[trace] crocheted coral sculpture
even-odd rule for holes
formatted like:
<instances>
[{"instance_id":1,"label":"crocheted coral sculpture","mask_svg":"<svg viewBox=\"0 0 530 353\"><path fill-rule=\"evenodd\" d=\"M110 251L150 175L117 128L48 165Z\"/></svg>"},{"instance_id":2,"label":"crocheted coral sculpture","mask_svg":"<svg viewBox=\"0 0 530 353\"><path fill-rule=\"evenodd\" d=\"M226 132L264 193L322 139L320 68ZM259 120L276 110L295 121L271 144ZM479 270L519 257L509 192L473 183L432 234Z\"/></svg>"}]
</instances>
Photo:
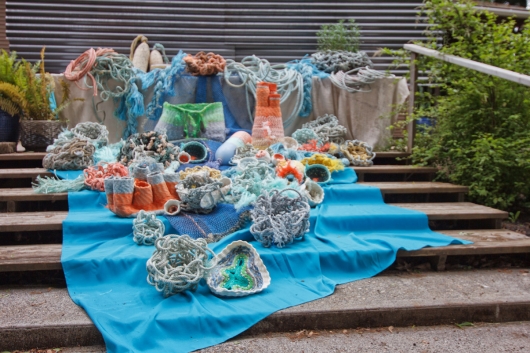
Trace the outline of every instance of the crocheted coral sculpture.
<instances>
[{"instance_id":1,"label":"crocheted coral sculpture","mask_svg":"<svg viewBox=\"0 0 530 353\"><path fill-rule=\"evenodd\" d=\"M302 127L304 129L306 128L314 131L318 137L318 140L322 142L330 142L339 143L339 144L344 142L344 137L347 132L347 128L339 124L338 118L334 115L330 114L326 114L323 116L319 116L316 120L303 124Z\"/></svg>"},{"instance_id":2,"label":"crocheted coral sculpture","mask_svg":"<svg viewBox=\"0 0 530 353\"><path fill-rule=\"evenodd\" d=\"M188 153L190 157L189 163L201 163L205 161L208 156L208 152L204 144L197 141L190 141L181 145L181 151Z\"/></svg>"},{"instance_id":3,"label":"crocheted coral sculpture","mask_svg":"<svg viewBox=\"0 0 530 353\"><path fill-rule=\"evenodd\" d=\"M305 174L307 178L317 183L324 184L330 181L331 180L331 176L330 172L326 166L319 164L313 164L306 167Z\"/></svg>"},{"instance_id":4,"label":"crocheted coral sculpture","mask_svg":"<svg viewBox=\"0 0 530 353\"><path fill-rule=\"evenodd\" d=\"M162 114L155 128L155 131L165 132L171 141L176 140L194 138L205 138L221 142L224 142L226 138L226 127L222 102L208 103L199 103L193 104L189 103L176 105L164 102Z\"/></svg>"},{"instance_id":5,"label":"crocheted coral sculpture","mask_svg":"<svg viewBox=\"0 0 530 353\"><path fill-rule=\"evenodd\" d=\"M112 212L121 217L126 217L135 216L141 210L162 213L164 209L164 204L170 199L180 199L175 189L179 179L179 175L175 173L168 173L152 172L146 176L145 180L128 177L104 179L105 191L107 199L107 206ZM138 174L133 171L133 175Z\"/></svg>"},{"instance_id":6,"label":"crocheted coral sculpture","mask_svg":"<svg viewBox=\"0 0 530 353\"><path fill-rule=\"evenodd\" d=\"M177 157L179 148L168 142L167 135L153 131L149 131L147 132L134 134L128 137L123 146L117 159L123 164L128 166L132 163L139 157L149 155L153 157L156 161L164 164L164 167L168 167Z\"/></svg>"},{"instance_id":7,"label":"crocheted coral sculpture","mask_svg":"<svg viewBox=\"0 0 530 353\"><path fill-rule=\"evenodd\" d=\"M326 155L316 153L310 157L306 157L300 161L305 165L310 165L317 164L325 166L331 172L340 171L344 170L344 165L341 160L335 158L331 158Z\"/></svg>"},{"instance_id":8,"label":"crocheted coral sculpture","mask_svg":"<svg viewBox=\"0 0 530 353\"><path fill-rule=\"evenodd\" d=\"M85 139L80 139L79 137L75 137L62 144L57 146L44 157L42 163L44 168L62 170L82 170L92 165L93 165L93 155L96 149L94 145Z\"/></svg>"},{"instance_id":9,"label":"crocheted coral sculpture","mask_svg":"<svg viewBox=\"0 0 530 353\"><path fill-rule=\"evenodd\" d=\"M320 185L316 182L311 180L312 179L307 178L303 185L301 186L301 190L308 200L310 207L314 207L323 202L325 193Z\"/></svg>"},{"instance_id":10,"label":"crocheted coral sculpture","mask_svg":"<svg viewBox=\"0 0 530 353\"><path fill-rule=\"evenodd\" d=\"M216 266L207 274L206 281L208 286L213 293L220 296L237 297L258 293L268 287L271 281L270 275L259 255L252 245L244 241L239 240L231 243L215 257Z\"/></svg>"},{"instance_id":11,"label":"crocheted coral sculpture","mask_svg":"<svg viewBox=\"0 0 530 353\"><path fill-rule=\"evenodd\" d=\"M273 190L269 193L265 192L256 200L254 209L251 211L251 215L253 223L250 230L256 240L260 242L264 247L269 247L273 244L280 248L292 243L295 239L302 238L309 229L309 221L310 207L306 198L298 191L294 189L285 189L281 191ZM294 198L287 196L288 191L297 194Z\"/></svg>"},{"instance_id":12,"label":"crocheted coral sculpture","mask_svg":"<svg viewBox=\"0 0 530 353\"><path fill-rule=\"evenodd\" d=\"M113 163L107 163L101 162L97 166L93 166L89 167L83 171L85 185L91 188L92 190L105 191L104 184L104 180L111 177L124 177L129 175L129 170L119 162Z\"/></svg>"},{"instance_id":13,"label":"crocheted coral sculpture","mask_svg":"<svg viewBox=\"0 0 530 353\"><path fill-rule=\"evenodd\" d=\"M364 142L357 140L350 141L349 140L340 145L340 149L346 158L350 161L352 165L357 166L369 166L373 165L373 159L375 158L376 154L371 146Z\"/></svg>"},{"instance_id":14,"label":"crocheted coral sculpture","mask_svg":"<svg viewBox=\"0 0 530 353\"><path fill-rule=\"evenodd\" d=\"M290 181L294 181L296 179L299 184L303 182L304 176L305 166L300 162L293 160L288 161L284 162L279 162L276 168L276 173L278 177L285 178Z\"/></svg>"},{"instance_id":15,"label":"crocheted coral sculpture","mask_svg":"<svg viewBox=\"0 0 530 353\"><path fill-rule=\"evenodd\" d=\"M220 200L223 199L230 189L232 184L231 180L227 178L217 179L212 179L207 170L196 173L190 174L177 185L177 191L182 202L181 205L182 210L187 211L203 213L210 213Z\"/></svg>"},{"instance_id":16,"label":"crocheted coral sculpture","mask_svg":"<svg viewBox=\"0 0 530 353\"><path fill-rule=\"evenodd\" d=\"M155 241L164 235L165 229L164 223L160 220L156 218L156 213L147 212L140 210L137 217L133 222L133 239L136 244L141 245L154 245Z\"/></svg>"},{"instance_id":17,"label":"crocheted coral sculpture","mask_svg":"<svg viewBox=\"0 0 530 353\"><path fill-rule=\"evenodd\" d=\"M282 115L280 107L280 94L277 93L277 88L276 84L264 82L260 82L257 86L256 93L256 104L255 117L252 132L252 145L256 148L261 149L265 149L272 144L283 141L284 133Z\"/></svg>"},{"instance_id":18,"label":"crocheted coral sculpture","mask_svg":"<svg viewBox=\"0 0 530 353\"><path fill-rule=\"evenodd\" d=\"M211 52L207 53L202 51L193 56L189 54L184 58L185 64L186 62L188 72L195 76L201 75L204 76L211 75L215 75L220 72L224 71L226 65L226 61L221 55L215 54Z\"/></svg>"},{"instance_id":19,"label":"crocheted coral sculpture","mask_svg":"<svg viewBox=\"0 0 530 353\"><path fill-rule=\"evenodd\" d=\"M164 297L168 297L186 290L195 290L207 271L213 268L214 262L209 260L209 255L216 256L209 248L205 239L198 239L194 240L187 235L175 235L171 234L158 238L155 242L156 249L151 257L147 262L146 267L148 273L147 282L151 285L155 286L156 290L163 293Z\"/></svg>"}]
</instances>

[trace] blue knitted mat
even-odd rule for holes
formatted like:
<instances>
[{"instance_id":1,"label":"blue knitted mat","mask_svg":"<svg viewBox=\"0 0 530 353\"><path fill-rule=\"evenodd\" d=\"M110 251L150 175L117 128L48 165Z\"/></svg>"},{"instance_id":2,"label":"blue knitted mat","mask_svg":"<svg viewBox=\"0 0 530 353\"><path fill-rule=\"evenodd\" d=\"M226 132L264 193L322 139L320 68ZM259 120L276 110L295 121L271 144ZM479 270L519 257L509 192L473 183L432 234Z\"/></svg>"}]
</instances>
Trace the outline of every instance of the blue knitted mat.
<instances>
[{"instance_id":1,"label":"blue knitted mat","mask_svg":"<svg viewBox=\"0 0 530 353\"><path fill-rule=\"evenodd\" d=\"M254 240L247 227L225 237L217 243L209 244L216 254L234 240L250 241L263 260L271 276L271 285L259 294L239 298L222 298L212 295L205 284L201 283L195 292L186 292L166 298L146 282L146 262L155 248L135 245L132 238L132 219L119 218L105 208L105 194L93 191L85 191L69 194L69 214L63 225L63 242L62 263L70 295L75 303L83 307L103 336L108 352L188 352L220 343L244 331L275 311L324 297L333 293L336 285L374 276L392 264L399 249L414 250L429 246L469 243L431 231L425 214L384 204L379 189L351 183L326 185L324 203L311 211L310 230L303 239L283 248L265 248ZM171 229L166 219L162 217L167 229Z\"/></svg>"}]
</instances>

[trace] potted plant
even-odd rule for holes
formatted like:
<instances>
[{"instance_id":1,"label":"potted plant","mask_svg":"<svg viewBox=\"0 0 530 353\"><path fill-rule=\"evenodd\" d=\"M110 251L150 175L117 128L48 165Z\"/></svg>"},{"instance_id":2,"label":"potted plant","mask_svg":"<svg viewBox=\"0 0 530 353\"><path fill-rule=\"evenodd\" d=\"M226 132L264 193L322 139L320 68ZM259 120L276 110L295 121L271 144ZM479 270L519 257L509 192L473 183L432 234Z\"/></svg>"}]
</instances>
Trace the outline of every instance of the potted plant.
<instances>
[{"instance_id":1,"label":"potted plant","mask_svg":"<svg viewBox=\"0 0 530 353\"><path fill-rule=\"evenodd\" d=\"M8 53L3 50L0 53L0 142L16 142L18 138L19 115L27 108L27 102L24 93L14 83L15 73L20 63L16 61L16 53Z\"/></svg>"},{"instance_id":2,"label":"potted plant","mask_svg":"<svg viewBox=\"0 0 530 353\"><path fill-rule=\"evenodd\" d=\"M63 94L61 102L57 107L55 103L54 89L55 83L51 75L45 72L44 65L44 47L41 51L41 60L33 65L22 59L16 61L16 53L7 54L4 50L0 56L0 80L3 84L0 89L0 108L8 113L15 113L20 115L20 139L23 145L34 150L42 150L53 143L53 141L66 125L66 121L59 119L58 113L71 103L69 88L64 80L59 81Z\"/></svg>"}]
</instances>

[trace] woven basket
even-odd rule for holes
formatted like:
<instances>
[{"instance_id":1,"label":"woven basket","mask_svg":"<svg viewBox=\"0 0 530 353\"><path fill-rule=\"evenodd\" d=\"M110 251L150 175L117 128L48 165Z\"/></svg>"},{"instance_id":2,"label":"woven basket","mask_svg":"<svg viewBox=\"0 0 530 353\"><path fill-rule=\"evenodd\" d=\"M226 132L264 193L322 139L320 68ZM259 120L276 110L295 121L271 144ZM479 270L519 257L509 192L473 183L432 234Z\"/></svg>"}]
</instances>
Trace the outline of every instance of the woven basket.
<instances>
[{"instance_id":1,"label":"woven basket","mask_svg":"<svg viewBox=\"0 0 530 353\"><path fill-rule=\"evenodd\" d=\"M6 112L0 109L0 142L18 142L19 121L18 116L12 116Z\"/></svg>"},{"instance_id":2,"label":"woven basket","mask_svg":"<svg viewBox=\"0 0 530 353\"><path fill-rule=\"evenodd\" d=\"M20 127L21 132L20 136L22 145L27 149L34 150L45 150L47 146L53 144L54 140L65 127L66 129L66 122L58 121L36 120L20 120Z\"/></svg>"}]
</instances>

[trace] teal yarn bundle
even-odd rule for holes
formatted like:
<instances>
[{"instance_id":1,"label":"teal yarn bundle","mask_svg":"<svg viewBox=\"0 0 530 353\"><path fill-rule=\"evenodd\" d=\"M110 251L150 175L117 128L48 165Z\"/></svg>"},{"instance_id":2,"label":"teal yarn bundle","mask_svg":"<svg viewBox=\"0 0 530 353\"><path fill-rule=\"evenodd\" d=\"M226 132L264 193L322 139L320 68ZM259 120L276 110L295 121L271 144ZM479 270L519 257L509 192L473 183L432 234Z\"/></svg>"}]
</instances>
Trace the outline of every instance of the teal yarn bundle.
<instances>
[{"instance_id":1,"label":"teal yarn bundle","mask_svg":"<svg viewBox=\"0 0 530 353\"><path fill-rule=\"evenodd\" d=\"M60 179L52 177L45 177L37 176L36 182L32 183L33 191L36 193L44 194L53 193L57 193L74 192L79 191L85 188L85 178L83 174L72 180Z\"/></svg>"},{"instance_id":2,"label":"teal yarn bundle","mask_svg":"<svg viewBox=\"0 0 530 353\"><path fill-rule=\"evenodd\" d=\"M314 75L320 78L325 78L330 75L319 70L313 63L311 58L306 55L303 59L299 60L295 60L291 61L286 64L288 69L296 70L298 72L302 75L303 83L303 103L298 115L298 116L303 117L308 117L312 110L312 97L311 93L312 89L312 80Z\"/></svg>"},{"instance_id":3,"label":"teal yarn bundle","mask_svg":"<svg viewBox=\"0 0 530 353\"><path fill-rule=\"evenodd\" d=\"M146 90L150 87L154 86L153 96L150 102L147 106L145 112L146 117L150 120L158 120L162 113L164 103L168 97L172 97L176 95L175 88L175 84L180 78L186 69L186 65L183 59L187 54L181 51L171 60L171 65L164 69L155 69L147 73L137 71L139 82L140 80L142 90Z\"/></svg>"}]
</instances>

